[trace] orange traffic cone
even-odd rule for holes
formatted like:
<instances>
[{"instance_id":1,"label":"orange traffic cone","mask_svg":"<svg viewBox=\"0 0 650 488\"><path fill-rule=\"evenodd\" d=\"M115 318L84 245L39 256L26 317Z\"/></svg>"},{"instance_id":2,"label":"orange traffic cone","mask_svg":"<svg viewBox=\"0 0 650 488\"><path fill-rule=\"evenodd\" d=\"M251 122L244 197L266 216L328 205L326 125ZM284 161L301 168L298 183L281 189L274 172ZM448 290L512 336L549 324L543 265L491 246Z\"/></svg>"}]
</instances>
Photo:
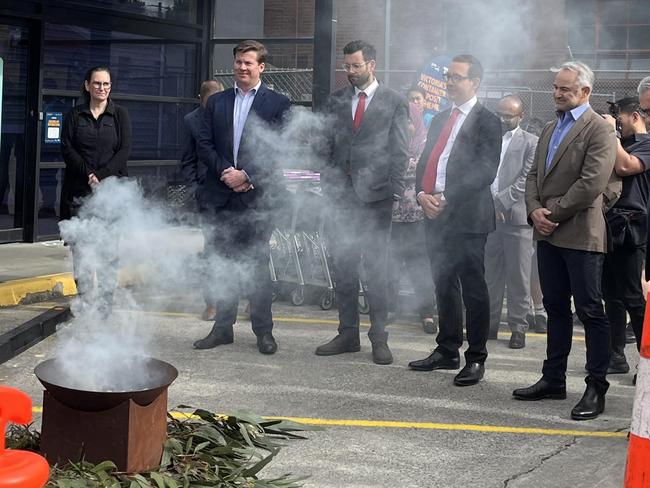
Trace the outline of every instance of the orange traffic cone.
<instances>
[{"instance_id":1,"label":"orange traffic cone","mask_svg":"<svg viewBox=\"0 0 650 488\"><path fill-rule=\"evenodd\" d=\"M4 386L0 386L0 429L2 433L0 440L0 488L41 488L47 483L49 476L49 466L46 460L36 453L25 451L5 449L5 427L8 422L26 424L31 421L32 409L32 403L29 396L17 389Z\"/></svg>"},{"instance_id":2,"label":"orange traffic cone","mask_svg":"<svg viewBox=\"0 0 650 488\"><path fill-rule=\"evenodd\" d=\"M626 470L624 488L650 488L650 294L646 305L637 378L632 421L630 432L627 463Z\"/></svg>"}]
</instances>

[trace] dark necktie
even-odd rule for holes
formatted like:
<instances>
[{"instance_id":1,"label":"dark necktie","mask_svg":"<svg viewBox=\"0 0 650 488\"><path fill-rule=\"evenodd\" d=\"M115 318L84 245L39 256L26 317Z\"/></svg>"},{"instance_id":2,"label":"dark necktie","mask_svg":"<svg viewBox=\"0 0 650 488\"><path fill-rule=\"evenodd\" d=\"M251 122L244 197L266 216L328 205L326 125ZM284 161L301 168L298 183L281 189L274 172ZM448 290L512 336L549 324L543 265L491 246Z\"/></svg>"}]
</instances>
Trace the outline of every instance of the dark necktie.
<instances>
[{"instance_id":1,"label":"dark necktie","mask_svg":"<svg viewBox=\"0 0 650 488\"><path fill-rule=\"evenodd\" d=\"M364 116L366 99L367 96L365 92L360 92L358 96L359 98L353 121L353 126L355 131L358 130L362 122L363 116Z\"/></svg>"},{"instance_id":2,"label":"dark necktie","mask_svg":"<svg viewBox=\"0 0 650 488\"><path fill-rule=\"evenodd\" d=\"M434 191L436 182L438 165L440 157L447 143L460 112L458 108L454 108L449 118L443 127L436 143L434 146L428 159L422 179L422 190L426 193L431 193Z\"/></svg>"}]
</instances>

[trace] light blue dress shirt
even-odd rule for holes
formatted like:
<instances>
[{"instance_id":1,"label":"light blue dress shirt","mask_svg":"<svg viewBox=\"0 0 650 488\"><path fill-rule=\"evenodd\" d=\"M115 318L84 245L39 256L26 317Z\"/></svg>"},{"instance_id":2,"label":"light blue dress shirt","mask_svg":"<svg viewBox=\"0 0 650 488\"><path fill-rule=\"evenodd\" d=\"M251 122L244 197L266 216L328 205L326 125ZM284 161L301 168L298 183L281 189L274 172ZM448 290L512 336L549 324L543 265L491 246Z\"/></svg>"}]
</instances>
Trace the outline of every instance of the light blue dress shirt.
<instances>
[{"instance_id":1,"label":"light blue dress shirt","mask_svg":"<svg viewBox=\"0 0 650 488\"><path fill-rule=\"evenodd\" d=\"M563 140L575 123L586 111L590 106L589 102L575 108L568 112L558 112L558 121L550 140L546 162L546 169L548 170L555 154L559 146Z\"/></svg>"},{"instance_id":2,"label":"light blue dress shirt","mask_svg":"<svg viewBox=\"0 0 650 488\"><path fill-rule=\"evenodd\" d=\"M258 90L261 85L261 80L257 85L250 90L244 93L236 84L234 88L235 92L235 96L233 116L233 134L234 138L233 143L233 156L235 168L238 168L238 153L240 145L242 133L249 113L255 97Z\"/></svg>"}]
</instances>

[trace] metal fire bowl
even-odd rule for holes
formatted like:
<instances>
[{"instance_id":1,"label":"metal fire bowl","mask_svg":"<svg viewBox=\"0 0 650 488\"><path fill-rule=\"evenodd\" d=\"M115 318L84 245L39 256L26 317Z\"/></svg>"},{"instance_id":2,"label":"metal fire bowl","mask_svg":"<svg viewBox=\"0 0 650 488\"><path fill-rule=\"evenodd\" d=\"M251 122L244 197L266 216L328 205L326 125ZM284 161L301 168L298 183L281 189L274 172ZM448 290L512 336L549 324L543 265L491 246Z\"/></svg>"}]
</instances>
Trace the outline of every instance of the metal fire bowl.
<instances>
[{"instance_id":1,"label":"metal fire bowl","mask_svg":"<svg viewBox=\"0 0 650 488\"><path fill-rule=\"evenodd\" d=\"M137 371L124 373L134 375L146 375L148 380L145 388L132 391L88 391L68 387L71 381L66 381L66 377L62 371L60 359L54 358L42 362L36 366L34 373L45 388L57 401L73 409L84 411L101 411L110 409L130 399L139 405L144 406L148 405L152 402L176 379L178 372L176 368L170 364L154 358L145 358Z\"/></svg>"}]
</instances>

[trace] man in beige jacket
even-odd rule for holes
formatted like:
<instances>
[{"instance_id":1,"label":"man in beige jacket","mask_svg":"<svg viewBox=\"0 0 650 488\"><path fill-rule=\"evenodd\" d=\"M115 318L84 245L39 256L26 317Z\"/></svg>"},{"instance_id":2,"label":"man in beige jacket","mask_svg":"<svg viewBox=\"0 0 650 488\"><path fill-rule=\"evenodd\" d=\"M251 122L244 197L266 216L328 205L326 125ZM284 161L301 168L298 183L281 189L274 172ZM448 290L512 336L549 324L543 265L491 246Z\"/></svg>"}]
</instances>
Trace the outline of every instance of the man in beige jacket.
<instances>
[{"instance_id":1,"label":"man in beige jacket","mask_svg":"<svg viewBox=\"0 0 650 488\"><path fill-rule=\"evenodd\" d=\"M578 316L585 325L587 356L586 390L581 400L570 413L575 421L595 418L604 411L605 395L609 385L605 377L609 360L609 324L603 309L601 283L604 255L607 249L606 227L603 210L603 194L613 173L616 150L615 132L607 122L589 106L589 100L595 76L589 67L579 62L567 62L560 67L554 81L554 98L558 116L556 121L548 124L540 136L534 163L527 177L525 197L529 223L534 226L534 237L538 242L538 265L545 306L548 315L547 358L544 362L542 378L532 387L516 389L512 394L518 400L566 399L566 368L572 340L572 323L571 300L572 296Z\"/></svg>"}]
</instances>

